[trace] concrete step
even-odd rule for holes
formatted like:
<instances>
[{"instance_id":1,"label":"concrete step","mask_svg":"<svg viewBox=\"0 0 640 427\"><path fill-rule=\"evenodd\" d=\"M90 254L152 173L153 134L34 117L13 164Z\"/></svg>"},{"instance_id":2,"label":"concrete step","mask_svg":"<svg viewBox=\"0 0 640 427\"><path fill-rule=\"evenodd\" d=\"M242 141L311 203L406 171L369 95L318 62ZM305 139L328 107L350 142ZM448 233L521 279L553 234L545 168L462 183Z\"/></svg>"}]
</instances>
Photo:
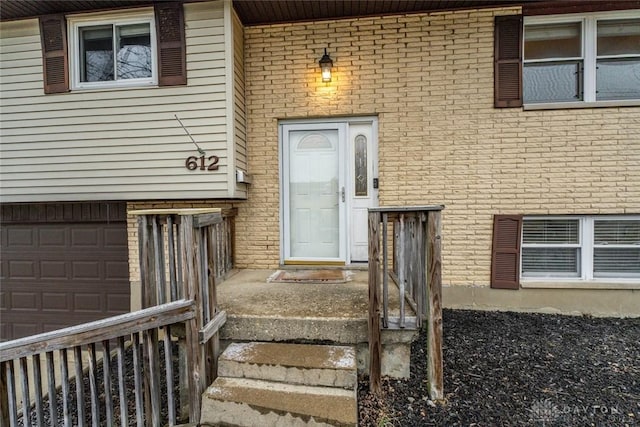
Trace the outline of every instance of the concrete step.
<instances>
[{"instance_id":1,"label":"concrete step","mask_svg":"<svg viewBox=\"0 0 640 427\"><path fill-rule=\"evenodd\" d=\"M227 321L221 330L221 338L225 340L238 341L326 341L343 344L356 344L367 340L367 317L318 317L296 316L276 316L251 314L241 315L228 312Z\"/></svg>"},{"instance_id":2,"label":"concrete step","mask_svg":"<svg viewBox=\"0 0 640 427\"><path fill-rule=\"evenodd\" d=\"M212 425L259 426L357 426L357 408L356 391L339 388L287 384L278 382L241 378L232 378L218 377L203 395L201 423L208 423Z\"/></svg>"},{"instance_id":3,"label":"concrete step","mask_svg":"<svg viewBox=\"0 0 640 427\"><path fill-rule=\"evenodd\" d=\"M368 347L367 318L323 318L285 317L250 315L236 315L228 314L227 321L221 330L221 338L227 342L248 341L282 342L326 342L338 345L356 346L358 372L367 373ZM394 378L409 378L409 373L411 344L417 335L417 329L409 327L404 329L382 330L382 342L383 350L382 361L383 375L390 376Z\"/></svg>"},{"instance_id":4,"label":"concrete step","mask_svg":"<svg viewBox=\"0 0 640 427\"><path fill-rule=\"evenodd\" d=\"M248 378L284 382L291 384L334 387L339 387L354 390L357 384L357 373L356 352L353 347L345 346L290 344L262 342L252 342L248 343L231 343L219 358L218 376L225 377Z\"/></svg>"}]
</instances>

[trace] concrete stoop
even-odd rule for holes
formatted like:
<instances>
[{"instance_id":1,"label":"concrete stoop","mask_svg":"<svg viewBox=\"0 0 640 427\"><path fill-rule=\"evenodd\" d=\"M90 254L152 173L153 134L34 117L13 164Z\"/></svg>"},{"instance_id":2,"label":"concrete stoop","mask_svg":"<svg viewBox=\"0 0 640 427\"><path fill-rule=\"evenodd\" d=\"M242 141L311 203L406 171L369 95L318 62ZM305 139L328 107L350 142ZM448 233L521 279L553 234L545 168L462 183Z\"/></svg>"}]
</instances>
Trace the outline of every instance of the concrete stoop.
<instances>
[{"instance_id":1,"label":"concrete stoop","mask_svg":"<svg viewBox=\"0 0 640 427\"><path fill-rule=\"evenodd\" d=\"M252 342L230 344L220 357L218 370L219 376L203 395L201 424L227 426L357 426L357 377L356 354L354 347L340 346Z\"/></svg>"}]
</instances>

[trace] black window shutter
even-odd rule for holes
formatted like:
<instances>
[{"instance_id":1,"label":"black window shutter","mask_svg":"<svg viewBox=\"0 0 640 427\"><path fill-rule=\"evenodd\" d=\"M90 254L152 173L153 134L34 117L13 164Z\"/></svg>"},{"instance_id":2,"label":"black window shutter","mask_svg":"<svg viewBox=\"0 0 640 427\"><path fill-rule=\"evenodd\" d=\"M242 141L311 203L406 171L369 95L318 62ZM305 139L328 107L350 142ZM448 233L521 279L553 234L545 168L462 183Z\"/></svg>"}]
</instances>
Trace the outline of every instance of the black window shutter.
<instances>
[{"instance_id":1,"label":"black window shutter","mask_svg":"<svg viewBox=\"0 0 640 427\"><path fill-rule=\"evenodd\" d=\"M522 216L518 215L494 215L493 232L492 260L491 269L491 288L504 289L519 289L519 272L520 250L521 246L520 241L520 237L522 226Z\"/></svg>"},{"instance_id":2,"label":"black window shutter","mask_svg":"<svg viewBox=\"0 0 640 427\"><path fill-rule=\"evenodd\" d=\"M43 70L44 92L48 94L65 92L69 92L69 79L67 53L66 22L64 15L48 15L40 18L40 29L43 59Z\"/></svg>"},{"instance_id":3,"label":"black window shutter","mask_svg":"<svg viewBox=\"0 0 640 427\"><path fill-rule=\"evenodd\" d=\"M155 12L158 52L158 81L160 86L184 85L187 83L186 68L185 28L184 23L183 8L181 2L159 2L154 5Z\"/></svg>"},{"instance_id":4,"label":"black window shutter","mask_svg":"<svg viewBox=\"0 0 640 427\"><path fill-rule=\"evenodd\" d=\"M523 32L522 15L495 16L494 41L494 105L496 108L515 107L521 107L523 103L522 98L522 36Z\"/></svg>"}]
</instances>

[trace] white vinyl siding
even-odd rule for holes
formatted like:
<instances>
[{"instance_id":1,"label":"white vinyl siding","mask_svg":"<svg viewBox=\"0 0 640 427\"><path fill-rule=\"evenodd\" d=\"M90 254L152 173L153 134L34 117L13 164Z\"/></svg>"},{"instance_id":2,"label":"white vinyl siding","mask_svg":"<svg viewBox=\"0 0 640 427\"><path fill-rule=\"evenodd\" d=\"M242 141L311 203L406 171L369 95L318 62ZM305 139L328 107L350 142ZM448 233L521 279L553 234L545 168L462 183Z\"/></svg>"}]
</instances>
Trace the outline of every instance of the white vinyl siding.
<instances>
[{"instance_id":1,"label":"white vinyl siding","mask_svg":"<svg viewBox=\"0 0 640 427\"><path fill-rule=\"evenodd\" d=\"M225 6L225 27L228 28L226 43L228 55L227 82L228 86L227 95L227 106L229 113L227 120L229 124L228 133L230 157L233 156L234 169L230 171L229 181L236 182L236 171L247 172L246 125L246 115L244 65L244 29L241 22L233 9L231 2L227 2ZM247 192L247 185L243 183L235 183L235 196L239 198L246 198Z\"/></svg>"},{"instance_id":2,"label":"white vinyl siding","mask_svg":"<svg viewBox=\"0 0 640 427\"><path fill-rule=\"evenodd\" d=\"M244 58L244 32L242 24L235 13L233 15L233 35L234 57L234 120L235 132L236 154L236 164L239 170L247 171L246 146L246 116L245 93Z\"/></svg>"},{"instance_id":3,"label":"white vinyl siding","mask_svg":"<svg viewBox=\"0 0 640 427\"><path fill-rule=\"evenodd\" d=\"M616 281L623 280L640 281L640 216L603 216L550 217L525 217L523 221L522 234L521 275L523 280L558 280L571 279L583 281Z\"/></svg>"},{"instance_id":4,"label":"white vinyl siding","mask_svg":"<svg viewBox=\"0 0 640 427\"><path fill-rule=\"evenodd\" d=\"M0 65L1 101L2 105L0 179L2 187L1 202L23 202L75 200L144 200L229 197L236 182L228 181L227 108L225 74L225 48L223 3L217 2L185 4L188 86L91 90L45 95L43 91L42 62L38 21L34 19L0 23L1 60ZM199 154L175 118L177 114L198 144L210 155L220 156L219 170L215 172L188 171L185 167L185 158Z\"/></svg>"}]
</instances>

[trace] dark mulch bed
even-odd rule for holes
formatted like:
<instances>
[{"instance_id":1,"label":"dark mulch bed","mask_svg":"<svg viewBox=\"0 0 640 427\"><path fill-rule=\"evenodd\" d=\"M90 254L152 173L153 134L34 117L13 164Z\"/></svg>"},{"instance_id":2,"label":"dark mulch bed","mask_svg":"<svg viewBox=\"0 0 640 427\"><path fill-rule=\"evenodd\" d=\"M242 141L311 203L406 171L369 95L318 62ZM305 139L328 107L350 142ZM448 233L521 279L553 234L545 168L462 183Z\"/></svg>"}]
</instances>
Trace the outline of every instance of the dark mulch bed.
<instances>
[{"instance_id":1,"label":"dark mulch bed","mask_svg":"<svg viewBox=\"0 0 640 427\"><path fill-rule=\"evenodd\" d=\"M383 380L383 396L376 398L368 394L368 382L364 379L360 381L359 398L360 426L640 426L640 319L612 319L504 312L486 312L455 310L444 310L444 376L445 402L435 403L428 399L426 378L425 333L412 346L411 377L406 380Z\"/></svg>"}]
</instances>

